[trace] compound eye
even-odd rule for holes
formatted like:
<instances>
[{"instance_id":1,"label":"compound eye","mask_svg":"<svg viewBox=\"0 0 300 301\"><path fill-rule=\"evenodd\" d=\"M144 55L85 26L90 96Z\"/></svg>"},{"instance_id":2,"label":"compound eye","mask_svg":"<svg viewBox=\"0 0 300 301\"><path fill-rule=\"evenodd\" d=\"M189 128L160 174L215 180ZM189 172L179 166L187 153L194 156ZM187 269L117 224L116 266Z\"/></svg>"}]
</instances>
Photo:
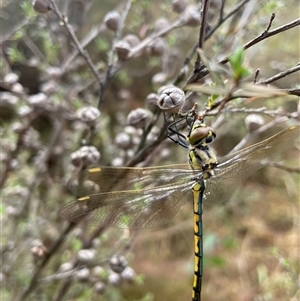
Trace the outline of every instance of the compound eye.
<instances>
[{"instance_id":1,"label":"compound eye","mask_svg":"<svg viewBox=\"0 0 300 301\"><path fill-rule=\"evenodd\" d=\"M205 139L206 143L211 143L216 138L216 134L213 128L209 127L207 127L208 131L208 133Z\"/></svg>"},{"instance_id":2,"label":"compound eye","mask_svg":"<svg viewBox=\"0 0 300 301\"><path fill-rule=\"evenodd\" d=\"M213 141L215 139L216 135L214 131L211 127L206 126L206 124L200 123L202 124L197 124L194 126L190 135L190 137L188 137L188 140L191 145L201 144L205 143L209 143Z\"/></svg>"}]
</instances>

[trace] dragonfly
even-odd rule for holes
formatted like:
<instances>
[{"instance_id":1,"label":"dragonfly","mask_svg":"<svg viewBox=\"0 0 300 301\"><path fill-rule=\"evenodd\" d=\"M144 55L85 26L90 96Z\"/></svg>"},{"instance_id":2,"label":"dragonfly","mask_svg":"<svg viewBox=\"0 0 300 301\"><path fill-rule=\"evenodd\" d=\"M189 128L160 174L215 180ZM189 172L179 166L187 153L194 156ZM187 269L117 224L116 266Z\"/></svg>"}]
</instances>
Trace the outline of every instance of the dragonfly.
<instances>
[{"instance_id":1,"label":"dragonfly","mask_svg":"<svg viewBox=\"0 0 300 301\"><path fill-rule=\"evenodd\" d=\"M191 128L186 136L177 130L177 126L186 116L167 126L168 137L173 141L188 149L188 163L151 167L93 167L83 171L71 178L68 184L69 189L77 198L66 204L60 209L59 214L62 218L72 223L83 223L97 227L112 227L124 229L134 229L153 228L163 226L172 220L187 201L193 200L194 255L194 271L192 297L192 301L200 301L203 271L203 229L202 224L203 202L210 204L219 204L228 200L238 187L250 174L268 164L271 160L291 147L299 135L300 125L294 125L265 140L243 149L218 158L213 150L209 145L216 137L215 131L203 122L195 118L192 123L187 122Z\"/></svg>"}]
</instances>

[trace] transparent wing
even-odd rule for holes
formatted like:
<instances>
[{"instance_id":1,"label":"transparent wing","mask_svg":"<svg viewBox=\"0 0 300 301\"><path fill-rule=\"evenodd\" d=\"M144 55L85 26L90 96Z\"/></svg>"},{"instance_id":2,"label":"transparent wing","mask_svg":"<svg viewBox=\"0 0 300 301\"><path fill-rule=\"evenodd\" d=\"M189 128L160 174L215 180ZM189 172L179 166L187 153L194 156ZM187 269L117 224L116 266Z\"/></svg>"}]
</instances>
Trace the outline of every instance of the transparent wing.
<instances>
[{"instance_id":1,"label":"transparent wing","mask_svg":"<svg viewBox=\"0 0 300 301\"><path fill-rule=\"evenodd\" d=\"M65 219L71 222L85 222L91 225L99 226L103 225L121 228L146 228L160 226L171 220L176 214L191 195L191 190L194 184L202 180L203 171L196 171L189 169L188 165L183 164L148 168L130 168L102 167L92 168L80 173L69 181L68 188L79 198L62 207L59 214ZM226 156L220 159L218 165L214 170L214 174L206 181L205 202L214 204L226 201L244 180L254 171L266 165L275 157L290 147L299 135L300 126L293 126L259 143Z\"/></svg>"},{"instance_id":2,"label":"transparent wing","mask_svg":"<svg viewBox=\"0 0 300 301\"><path fill-rule=\"evenodd\" d=\"M218 160L218 167L214 169L214 176L207 180L206 187L206 203L214 204L226 201L239 186L250 174L266 165L277 156L285 151L293 145L295 141L300 135L300 126L293 126L263 141L228 155Z\"/></svg>"},{"instance_id":3,"label":"transparent wing","mask_svg":"<svg viewBox=\"0 0 300 301\"><path fill-rule=\"evenodd\" d=\"M187 164L178 164L178 165L154 167L142 168L110 167L98 167L89 169L81 172L70 180L68 184L69 190L77 197L87 196L91 194L118 191L141 191L144 189L154 189L161 186L178 184L189 181L189 180L194 174Z\"/></svg>"},{"instance_id":4,"label":"transparent wing","mask_svg":"<svg viewBox=\"0 0 300 301\"><path fill-rule=\"evenodd\" d=\"M118 191L94 194L71 202L62 207L59 214L65 219L71 222L77 223L81 222L96 226L112 226L118 228L130 228L132 229L157 227L169 222L174 217L184 204L187 199L191 199L192 189L192 183L186 182L179 185L167 185L159 187L155 189L139 189L131 191Z\"/></svg>"},{"instance_id":5,"label":"transparent wing","mask_svg":"<svg viewBox=\"0 0 300 301\"><path fill-rule=\"evenodd\" d=\"M79 198L63 206L59 213L61 217L73 223L83 222L96 226L111 226L119 228L147 228L160 226L170 221L176 214L191 195L191 189L194 183L195 172L189 169L188 164L143 168L103 167L91 168L80 173L69 181L68 186L72 193Z\"/></svg>"}]
</instances>

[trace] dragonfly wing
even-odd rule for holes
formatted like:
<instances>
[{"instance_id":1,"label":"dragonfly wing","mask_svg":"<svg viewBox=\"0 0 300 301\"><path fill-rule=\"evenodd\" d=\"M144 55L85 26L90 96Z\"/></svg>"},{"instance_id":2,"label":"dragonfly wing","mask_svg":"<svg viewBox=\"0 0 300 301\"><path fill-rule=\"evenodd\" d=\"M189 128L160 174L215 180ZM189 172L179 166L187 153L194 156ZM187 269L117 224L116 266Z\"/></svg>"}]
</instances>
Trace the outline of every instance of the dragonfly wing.
<instances>
[{"instance_id":1,"label":"dragonfly wing","mask_svg":"<svg viewBox=\"0 0 300 301\"><path fill-rule=\"evenodd\" d=\"M268 164L269 162L292 146L295 141L299 136L300 126L293 126L265 140L254 145L228 155L220 159L218 166L214 171L214 175L209 179L207 180L206 187L206 195L207 203L214 204L226 201L245 179L249 177L250 174Z\"/></svg>"},{"instance_id":2,"label":"dragonfly wing","mask_svg":"<svg viewBox=\"0 0 300 301\"><path fill-rule=\"evenodd\" d=\"M204 202L208 204L217 204L223 202L229 199L236 190L242 183L245 180L246 176L243 170L243 167L246 161L241 161L231 165L224 169L220 169L218 168L214 169L214 175L206 181Z\"/></svg>"},{"instance_id":3,"label":"dragonfly wing","mask_svg":"<svg viewBox=\"0 0 300 301\"><path fill-rule=\"evenodd\" d=\"M257 162L256 164L266 165L271 160L285 151L293 145L296 140L300 137L300 126L296 125L282 131L276 134L271 137L253 145L245 148L241 150L229 154L219 159L219 167L226 166L238 161L243 160L253 160ZM253 170L249 170L250 174Z\"/></svg>"},{"instance_id":4,"label":"dragonfly wing","mask_svg":"<svg viewBox=\"0 0 300 301\"><path fill-rule=\"evenodd\" d=\"M160 186L167 185L181 181L192 173L186 164L180 164L180 165L143 168L110 167L97 167L88 169L81 172L70 180L68 184L69 189L76 197L81 197L93 194L117 191L126 191L146 189L150 187L154 188Z\"/></svg>"},{"instance_id":5,"label":"dragonfly wing","mask_svg":"<svg viewBox=\"0 0 300 301\"><path fill-rule=\"evenodd\" d=\"M167 223L174 217L184 204L187 199L191 198L191 183L186 182L180 186L166 186L161 188L130 191L121 191L115 192L94 194L71 202L63 206L59 213L62 218L75 223L83 222L95 226L110 226L118 228L128 228L133 229L157 227Z\"/></svg>"}]
</instances>

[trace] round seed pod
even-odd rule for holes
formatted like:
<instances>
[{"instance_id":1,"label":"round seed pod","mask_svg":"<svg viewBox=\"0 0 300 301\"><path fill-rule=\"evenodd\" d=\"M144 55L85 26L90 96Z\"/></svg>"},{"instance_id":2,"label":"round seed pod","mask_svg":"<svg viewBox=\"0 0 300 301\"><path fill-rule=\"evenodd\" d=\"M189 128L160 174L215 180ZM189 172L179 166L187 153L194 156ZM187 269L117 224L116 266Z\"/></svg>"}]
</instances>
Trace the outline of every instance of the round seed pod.
<instances>
[{"instance_id":1,"label":"round seed pod","mask_svg":"<svg viewBox=\"0 0 300 301\"><path fill-rule=\"evenodd\" d=\"M105 269L101 266L97 265L98 266L93 267L92 271L92 275L93 277L103 279L107 273Z\"/></svg>"},{"instance_id":2,"label":"round seed pod","mask_svg":"<svg viewBox=\"0 0 300 301\"><path fill-rule=\"evenodd\" d=\"M158 86L166 83L167 79L168 79L168 75L166 73L160 72L158 73L156 73L152 78L152 82L154 85L158 85Z\"/></svg>"},{"instance_id":3,"label":"round seed pod","mask_svg":"<svg viewBox=\"0 0 300 301\"><path fill-rule=\"evenodd\" d=\"M69 271L73 269L73 264L70 262L66 262L62 264L61 264L58 270L60 273L68 272Z\"/></svg>"},{"instance_id":4,"label":"round seed pod","mask_svg":"<svg viewBox=\"0 0 300 301\"><path fill-rule=\"evenodd\" d=\"M83 122L90 126L95 126L100 115L100 112L97 108L93 107L82 107L76 112L79 119Z\"/></svg>"},{"instance_id":5,"label":"round seed pod","mask_svg":"<svg viewBox=\"0 0 300 301\"><path fill-rule=\"evenodd\" d=\"M119 59L123 60L127 59L128 55L130 51L131 47L129 43L123 40L119 40L121 41L116 42L114 48L115 46L115 50L119 58Z\"/></svg>"},{"instance_id":6,"label":"round seed pod","mask_svg":"<svg viewBox=\"0 0 300 301\"><path fill-rule=\"evenodd\" d=\"M124 41L130 44L131 47L134 47L140 43L140 39L135 35L133 34L129 34L125 36L124 35L123 41Z\"/></svg>"},{"instance_id":7,"label":"round seed pod","mask_svg":"<svg viewBox=\"0 0 300 301\"><path fill-rule=\"evenodd\" d=\"M247 128L250 133L258 129L263 125L264 125L264 120L262 116L257 114L249 114L245 119L245 124Z\"/></svg>"},{"instance_id":8,"label":"round seed pod","mask_svg":"<svg viewBox=\"0 0 300 301\"><path fill-rule=\"evenodd\" d=\"M147 108L148 109L152 112L153 112L157 109L157 105L156 104L158 99L158 95L155 93L151 93L147 95L145 101L145 105Z\"/></svg>"},{"instance_id":9,"label":"round seed pod","mask_svg":"<svg viewBox=\"0 0 300 301\"><path fill-rule=\"evenodd\" d=\"M118 286L119 285L121 281L121 277L118 273L112 272L111 272L108 277L108 283L114 286Z\"/></svg>"},{"instance_id":10,"label":"round seed pod","mask_svg":"<svg viewBox=\"0 0 300 301\"><path fill-rule=\"evenodd\" d=\"M115 157L113 160L112 158L111 165L115 167L119 167L124 166L124 160L120 157Z\"/></svg>"},{"instance_id":11,"label":"round seed pod","mask_svg":"<svg viewBox=\"0 0 300 301\"><path fill-rule=\"evenodd\" d=\"M133 281L136 276L136 274L133 268L132 268L128 266L122 271L121 275L122 279L129 281Z\"/></svg>"},{"instance_id":12,"label":"round seed pod","mask_svg":"<svg viewBox=\"0 0 300 301\"><path fill-rule=\"evenodd\" d=\"M51 81L48 81L44 83L40 86L40 91L46 95L48 96L55 93L57 89L57 83L55 81L49 80Z\"/></svg>"},{"instance_id":13,"label":"round seed pod","mask_svg":"<svg viewBox=\"0 0 300 301\"><path fill-rule=\"evenodd\" d=\"M153 56L157 56L159 57L163 55L166 48L166 45L164 40L160 38L158 38L152 42L149 48L147 48L148 53Z\"/></svg>"},{"instance_id":14,"label":"round seed pod","mask_svg":"<svg viewBox=\"0 0 300 301\"><path fill-rule=\"evenodd\" d=\"M186 26L195 27L200 25L200 13L198 8L193 5L188 5L184 13L183 18L184 21Z\"/></svg>"},{"instance_id":15,"label":"round seed pod","mask_svg":"<svg viewBox=\"0 0 300 301\"><path fill-rule=\"evenodd\" d=\"M150 117L150 112L144 109L140 108L133 110L132 110L129 114L127 118L127 123L130 125L135 127L136 128L143 128L147 124Z\"/></svg>"},{"instance_id":16,"label":"round seed pod","mask_svg":"<svg viewBox=\"0 0 300 301\"><path fill-rule=\"evenodd\" d=\"M19 78L19 76L17 74L13 73L10 73L6 74L3 78L3 80L6 84L11 85L12 85L18 82Z\"/></svg>"},{"instance_id":17,"label":"round seed pod","mask_svg":"<svg viewBox=\"0 0 300 301\"><path fill-rule=\"evenodd\" d=\"M131 144L131 140L129 135L123 132L117 134L115 138L115 144L120 148L125 150L129 148L130 148Z\"/></svg>"},{"instance_id":18,"label":"round seed pod","mask_svg":"<svg viewBox=\"0 0 300 301\"><path fill-rule=\"evenodd\" d=\"M172 3L172 10L177 13L180 14L186 9L187 5L187 0L173 0Z\"/></svg>"},{"instance_id":19,"label":"round seed pod","mask_svg":"<svg viewBox=\"0 0 300 301\"><path fill-rule=\"evenodd\" d=\"M101 156L99 151L98 151L96 147L92 146L83 146L77 151L72 153L71 156L71 161L74 166L79 166L82 164L93 164L97 163Z\"/></svg>"},{"instance_id":20,"label":"round seed pod","mask_svg":"<svg viewBox=\"0 0 300 301\"><path fill-rule=\"evenodd\" d=\"M24 88L20 83L16 83L12 86L11 91L14 92L18 93L22 93L24 92Z\"/></svg>"},{"instance_id":21,"label":"round seed pod","mask_svg":"<svg viewBox=\"0 0 300 301\"><path fill-rule=\"evenodd\" d=\"M96 293L101 295L101 294L105 293L106 288L105 284L101 281L97 281L94 285L94 290Z\"/></svg>"},{"instance_id":22,"label":"round seed pod","mask_svg":"<svg viewBox=\"0 0 300 301\"><path fill-rule=\"evenodd\" d=\"M88 268L83 268L77 271L76 272L75 277L80 281L86 281L88 280L90 276L90 272Z\"/></svg>"},{"instance_id":23,"label":"round seed pod","mask_svg":"<svg viewBox=\"0 0 300 301\"><path fill-rule=\"evenodd\" d=\"M45 73L48 75L49 79L53 79L54 80L58 79L62 76L63 72L62 72L61 68L54 66L50 66L46 68Z\"/></svg>"},{"instance_id":24,"label":"round seed pod","mask_svg":"<svg viewBox=\"0 0 300 301\"><path fill-rule=\"evenodd\" d=\"M45 257L46 253L47 253L47 249L44 245L41 240L35 239L37 240L32 241L30 250L32 255L34 259L39 260Z\"/></svg>"},{"instance_id":25,"label":"round seed pod","mask_svg":"<svg viewBox=\"0 0 300 301\"><path fill-rule=\"evenodd\" d=\"M175 88L177 87L172 84L167 84L162 86L158 89L157 94L160 95L161 95L164 90L167 89Z\"/></svg>"},{"instance_id":26,"label":"round seed pod","mask_svg":"<svg viewBox=\"0 0 300 301\"><path fill-rule=\"evenodd\" d=\"M111 258L109 264L110 264L110 268L116 273L120 273L124 271L124 270L128 265L128 263L125 257L124 256L116 255Z\"/></svg>"},{"instance_id":27,"label":"round seed pod","mask_svg":"<svg viewBox=\"0 0 300 301\"><path fill-rule=\"evenodd\" d=\"M183 104L185 100L185 96L184 91L180 89L175 87L173 88L168 88L162 91L157 102L158 107L162 110L168 113L177 113Z\"/></svg>"},{"instance_id":28,"label":"round seed pod","mask_svg":"<svg viewBox=\"0 0 300 301\"><path fill-rule=\"evenodd\" d=\"M94 249L82 249L81 251L80 249L77 255L78 259L81 263L88 263L92 262L95 257L95 253L96 253Z\"/></svg>"},{"instance_id":29,"label":"round seed pod","mask_svg":"<svg viewBox=\"0 0 300 301\"><path fill-rule=\"evenodd\" d=\"M169 27L170 25L169 21L165 18L160 18L156 20L154 24L154 31L157 32L158 32L165 29Z\"/></svg>"},{"instance_id":30,"label":"round seed pod","mask_svg":"<svg viewBox=\"0 0 300 301\"><path fill-rule=\"evenodd\" d=\"M33 106L39 106L46 105L48 101L48 98L46 94L42 93L37 93L39 94L31 95L28 99L28 103L32 105Z\"/></svg>"},{"instance_id":31,"label":"round seed pod","mask_svg":"<svg viewBox=\"0 0 300 301\"><path fill-rule=\"evenodd\" d=\"M33 0L32 3L34 10L39 13L44 14L45 14L51 11L52 9L50 5L47 0Z\"/></svg>"},{"instance_id":32,"label":"round seed pod","mask_svg":"<svg viewBox=\"0 0 300 301\"><path fill-rule=\"evenodd\" d=\"M117 31L120 25L120 16L119 12L115 11L112 11L107 13L104 19L104 22L107 28L113 31Z\"/></svg>"},{"instance_id":33,"label":"round seed pod","mask_svg":"<svg viewBox=\"0 0 300 301\"><path fill-rule=\"evenodd\" d=\"M81 156L85 162L89 164L93 164L97 163L100 158L100 153L96 147L92 146L85 146L80 149L81 155Z\"/></svg>"}]
</instances>

